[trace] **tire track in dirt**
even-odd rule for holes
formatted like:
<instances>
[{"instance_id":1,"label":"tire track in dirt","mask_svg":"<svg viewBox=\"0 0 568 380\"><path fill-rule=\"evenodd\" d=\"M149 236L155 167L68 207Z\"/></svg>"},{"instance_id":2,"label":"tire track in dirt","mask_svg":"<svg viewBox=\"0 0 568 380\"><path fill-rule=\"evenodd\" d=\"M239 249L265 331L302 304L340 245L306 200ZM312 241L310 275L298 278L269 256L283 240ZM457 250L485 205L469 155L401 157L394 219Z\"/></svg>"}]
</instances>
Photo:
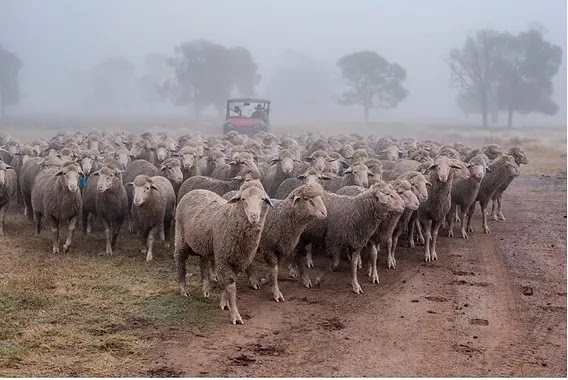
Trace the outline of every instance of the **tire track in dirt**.
<instances>
[{"instance_id":1,"label":"tire track in dirt","mask_svg":"<svg viewBox=\"0 0 568 380\"><path fill-rule=\"evenodd\" d=\"M513 243L529 246L538 230L530 227L544 223L539 217L545 200L537 193L527 199L525 192L532 184L521 181L504 196L508 222L491 222L492 234L473 233L468 240L439 238L439 262L423 263L422 247L412 250L402 248L397 256L397 270L387 270L384 256L380 256L380 285L372 285L360 270L360 280L365 293L358 296L350 292L348 264L344 263L321 288L305 289L297 282L282 280L281 289L287 301L283 303L272 302L267 285L258 292L248 288L244 281L239 283L240 308L246 324L242 326L231 326L226 315L221 325L209 336L179 336L170 342L164 342L154 358L155 364L170 366L186 376L450 376L559 376L566 373L565 273L566 268L565 231L557 236L559 254L554 263L539 259L529 247L522 255L511 249ZM522 295L522 285L528 278L537 291L545 289L563 302L553 303ZM326 258L315 258L319 269L327 264ZM480 221L478 216L473 225L479 229ZM527 261L534 269L526 270ZM558 267L553 272L548 266Z\"/></svg>"}]
</instances>

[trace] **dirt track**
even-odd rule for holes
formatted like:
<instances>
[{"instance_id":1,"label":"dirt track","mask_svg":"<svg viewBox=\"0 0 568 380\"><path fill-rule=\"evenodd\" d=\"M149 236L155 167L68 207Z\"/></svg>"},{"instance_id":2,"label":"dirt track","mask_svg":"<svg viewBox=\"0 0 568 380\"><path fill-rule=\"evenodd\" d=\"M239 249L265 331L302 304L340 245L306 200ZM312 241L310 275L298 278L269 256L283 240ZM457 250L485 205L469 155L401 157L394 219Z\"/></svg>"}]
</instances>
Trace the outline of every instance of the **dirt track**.
<instances>
[{"instance_id":1,"label":"dirt track","mask_svg":"<svg viewBox=\"0 0 568 380\"><path fill-rule=\"evenodd\" d=\"M323 376L543 376L566 377L566 180L547 177L530 177L516 179L504 196L505 222L490 221L491 235L480 234L480 220L473 221L476 232L468 240L443 238L439 240L439 261L429 264L423 262L421 247L413 251L403 248L397 253L397 270L387 270L384 257L380 256L380 285L374 285L360 274L360 281L366 293L358 296L350 292L348 266L345 262L323 287L310 290L302 288L299 283L283 280L280 286L287 302L277 303L271 300L268 286L257 292L239 283L239 307L245 321L245 326L230 326L227 312L213 336L180 335L167 337L147 366L158 376L172 374L184 376ZM327 264L326 259L318 259L316 269Z\"/></svg>"}]
</instances>

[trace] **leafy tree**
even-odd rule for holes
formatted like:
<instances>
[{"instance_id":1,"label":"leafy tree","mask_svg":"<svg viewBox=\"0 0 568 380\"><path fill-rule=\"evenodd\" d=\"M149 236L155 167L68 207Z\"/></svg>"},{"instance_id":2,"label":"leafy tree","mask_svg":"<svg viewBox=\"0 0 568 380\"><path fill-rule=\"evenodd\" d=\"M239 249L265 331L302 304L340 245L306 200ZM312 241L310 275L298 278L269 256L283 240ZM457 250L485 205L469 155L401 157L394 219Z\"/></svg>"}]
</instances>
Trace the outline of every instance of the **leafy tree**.
<instances>
[{"instance_id":1,"label":"leafy tree","mask_svg":"<svg viewBox=\"0 0 568 380\"><path fill-rule=\"evenodd\" d=\"M402 82L406 79L406 70L401 66L395 63L391 63L377 53L370 51L361 51L355 53L349 54L341 58L337 63L340 70L349 87L349 89L342 94L339 100L339 104L350 105L359 105L363 106L365 124L369 122L369 110L373 108L389 109L394 107L408 96L408 91L402 86Z\"/></svg>"},{"instance_id":2,"label":"leafy tree","mask_svg":"<svg viewBox=\"0 0 568 380\"><path fill-rule=\"evenodd\" d=\"M128 103L132 94L132 85L134 70L134 65L129 61L120 57L116 57L105 60L94 66L91 71L91 103L96 106L108 109L111 108L117 109L124 106Z\"/></svg>"},{"instance_id":3,"label":"leafy tree","mask_svg":"<svg viewBox=\"0 0 568 380\"><path fill-rule=\"evenodd\" d=\"M171 69L167 61L167 57L155 53L147 55L145 62L145 72L138 80L138 84L141 96L146 102L155 103L163 101L164 89L164 84L167 80Z\"/></svg>"},{"instance_id":4,"label":"leafy tree","mask_svg":"<svg viewBox=\"0 0 568 380\"><path fill-rule=\"evenodd\" d=\"M468 35L462 49L452 49L446 61L450 68L452 85L461 88L463 96L470 99L472 96L476 98L479 104L479 109L482 115L482 122L483 126L488 126L488 116L491 85L491 81L495 79L495 63L501 52L503 45L499 43L501 36L499 32L487 29L477 31L476 36Z\"/></svg>"},{"instance_id":5,"label":"leafy tree","mask_svg":"<svg viewBox=\"0 0 568 380\"><path fill-rule=\"evenodd\" d=\"M516 111L522 114L537 112L551 115L557 113L558 107L552 100L553 89L552 78L557 74L562 61L562 49L558 46L551 44L543 39L542 32L536 29L532 29L515 36L507 35L502 40L504 53L498 59L496 63L497 81L497 92L500 108L507 110L509 128L513 123L513 113Z\"/></svg>"},{"instance_id":6,"label":"leafy tree","mask_svg":"<svg viewBox=\"0 0 568 380\"><path fill-rule=\"evenodd\" d=\"M0 117L4 117L6 107L10 105L16 105L19 101L19 90L18 75L22 65L20 59L14 54L0 46Z\"/></svg>"},{"instance_id":7,"label":"leafy tree","mask_svg":"<svg viewBox=\"0 0 568 380\"><path fill-rule=\"evenodd\" d=\"M202 40L198 40L184 43L175 48L175 56L168 59L168 63L174 70L174 79L166 83L165 87L176 105L186 105L193 104L196 118L199 118L201 111L205 106L214 105L221 113L224 108L223 101L236 92L245 95L252 95L255 86L260 81L260 77L257 73L258 66L253 61L251 53L243 47L228 49L218 44Z\"/></svg>"}]
</instances>

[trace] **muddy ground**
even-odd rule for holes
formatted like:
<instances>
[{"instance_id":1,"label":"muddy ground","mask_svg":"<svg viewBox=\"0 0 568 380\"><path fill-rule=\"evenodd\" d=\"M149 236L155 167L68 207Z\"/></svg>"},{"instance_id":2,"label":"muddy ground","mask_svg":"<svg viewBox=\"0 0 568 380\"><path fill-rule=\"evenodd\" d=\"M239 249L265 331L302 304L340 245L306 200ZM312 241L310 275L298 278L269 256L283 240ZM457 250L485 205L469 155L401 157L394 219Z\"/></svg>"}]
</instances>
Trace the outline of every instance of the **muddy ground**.
<instances>
[{"instance_id":1,"label":"muddy ground","mask_svg":"<svg viewBox=\"0 0 568 380\"><path fill-rule=\"evenodd\" d=\"M439 261L432 263L423 263L422 250L401 249L397 256L397 270L387 270L383 256L380 269L380 285L373 285L364 277L361 282L365 293L360 295L351 294L347 262L321 288L305 289L295 282L282 280L281 289L287 300L283 303L272 302L268 286L256 291L248 288L243 280L239 288L240 311L246 321L244 326L230 326L228 312L224 312L220 325L210 334L173 334L166 336L147 364L151 373L160 376L303 376L445 376L449 377L468 376L566 376L566 178L539 176L518 178L504 196L504 211L507 221L490 221L491 235L480 234L479 212L469 240L443 238L439 240ZM316 271L327 264L324 258L316 261Z\"/></svg>"}]
</instances>

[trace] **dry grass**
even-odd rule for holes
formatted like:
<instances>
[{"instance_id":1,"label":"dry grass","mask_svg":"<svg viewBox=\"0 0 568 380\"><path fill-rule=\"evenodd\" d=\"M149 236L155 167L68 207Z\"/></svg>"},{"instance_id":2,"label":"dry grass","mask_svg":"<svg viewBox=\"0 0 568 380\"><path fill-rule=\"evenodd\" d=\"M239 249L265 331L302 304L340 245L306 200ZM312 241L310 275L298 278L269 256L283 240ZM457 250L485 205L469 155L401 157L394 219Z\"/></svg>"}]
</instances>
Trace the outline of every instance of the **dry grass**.
<instances>
[{"instance_id":1,"label":"dry grass","mask_svg":"<svg viewBox=\"0 0 568 380\"><path fill-rule=\"evenodd\" d=\"M97 255L105 245L102 233L84 240L81 232L76 234L77 245L68 254L54 255L50 253L50 231L44 230L39 238L32 235L31 228L21 215L9 214L0 261L0 374L7 377L59 377L149 376L143 362L149 352L159 341L164 331L194 331L206 329L214 325L221 312L214 301L194 296L188 299L178 295L171 249L158 247L154 262L146 263L139 249L138 241L124 233L118 239L118 252L111 257ZM200 293L193 287L193 295Z\"/></svg>"}]
</instances>

